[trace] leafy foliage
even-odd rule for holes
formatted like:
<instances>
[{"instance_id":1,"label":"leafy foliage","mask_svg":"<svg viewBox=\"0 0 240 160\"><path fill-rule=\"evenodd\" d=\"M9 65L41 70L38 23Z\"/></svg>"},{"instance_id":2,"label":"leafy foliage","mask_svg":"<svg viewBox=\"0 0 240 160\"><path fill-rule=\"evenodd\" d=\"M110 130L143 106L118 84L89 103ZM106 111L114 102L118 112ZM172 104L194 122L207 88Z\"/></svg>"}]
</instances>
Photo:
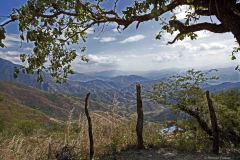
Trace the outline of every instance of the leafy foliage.
<instances>
[{"instance_id":1,"label":"leafy foliage","mask_svg":"<svg viewBox=\"0 0 240 160\"><path fill-rule=\"evenodd\" d=\"M197 105L199 105L195 103L197 102L204 98L204 93L201 89L201 85L205 84L210 80L218 79L219 78L215 76L211 76L210 73L215 70L210 71L205 73L201 71L196 71L192 69L193 70L188 70L186 74L184 75L178 75L170 77L168 80L160 82L159 84L155 84L153 87L153 91L151 95L150 94L150 98L160 103L177 106L191 106L192 108Z\"/></svg>"},{"instance_id":2,"label":"leafy foliage","mask_svg":"<svg viewBox=\"0 0 240 160\"><path fill-rule=\"evenodd\" d=\"M216 76L207 75L211 72L204 73L200 71L189 70L185 75L180 75L174 76L165 81L160 83L153 86L153 91L149 98L159 103L162 103L167 105L173 109L178 112L187 114L188 116L187 120L194 124L185 123L185 125L189 125L187 130L194 131L192 132L204 131L208 134L209 138L213 135L209 125L210 124L209 113L207 103L204 92L201 87L211 80L217 79ZM239 115L239 100L240 98L239 91L228 91L213 95L214 104L214 108L215 108L221 136L223 141L227 143L225 144L233 143L237 145L238 142L235 143L240 136L239 127ZM185 128L183 122L181 128ZM230 136L234 137L233 140Z\"/></svg>"},{"instance_id":3,"label":"leafy foliage","mask_svg":"<svg viewBox=\"0 0 240 160\"><path fill-rule=\"evenodd\" d=\"M221 92L213 96L216 104L217 114L219 122L219 126L223 132L227 132L231 131L235 133L237 134L235 135L240 135L240 127L239 129L240 123L240 116L239 118L240 112L240 91L238 90L229 90L231 91Z\"/></svg>"}]
</instances>

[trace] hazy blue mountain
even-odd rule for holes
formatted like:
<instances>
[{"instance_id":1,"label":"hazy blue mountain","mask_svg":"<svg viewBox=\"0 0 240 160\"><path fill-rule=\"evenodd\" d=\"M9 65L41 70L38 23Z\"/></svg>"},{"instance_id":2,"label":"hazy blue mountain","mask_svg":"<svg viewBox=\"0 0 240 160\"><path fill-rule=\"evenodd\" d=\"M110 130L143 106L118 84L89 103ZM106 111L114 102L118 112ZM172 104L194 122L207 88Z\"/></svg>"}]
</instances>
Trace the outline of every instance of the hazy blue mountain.
<instances>
[{"instance_id":1,"label":"hazy blue mountain","mask_svg":"<svg viewBox=\"0 0 240 160\"><path fill-rule=\"evenodd\" d=\"M130 75L130 73L124 71L114 70L110 70L106 71L94 72L84 73L88 75L97 77L102 78L110 78L123 75Z\"/></svg>"},{"instance_id":2,"label":"hazy blue mountain","mask_svg":"<svg viewBox=\"0 0 240 160\"><path fill-rule=\"evenodd\" d=\"M217 85L209 85L204 87L205 90L209 90L211 92L216 92L235 89L240 89L240 82L225 82Z\"/></svg>"},{"instance_id":3,"label":"hazy blue mountain","mask_svg":"<svg viewBox=\"0 0 240 160\"><path fill-rule=\"evenodd\" d=\"M219 75L219 83L224 82L240 82L240 71L238 71L234 69L236 67L230 67L228 68L222 68L218 69L217 73L215 74Z\"/></svg>"},{"instance_id":4,"label":"hazy blue mountain","mask_svg":"<svg viewBox=\"0 0 240 160\"><path fill-rule=\"evenodd\" d=\"M46 80L42 83L40 83L36 81L37 77L36 75L31 75L20 73L19 73L17 78L14 78L14 76L15 68L19 68L20 66L21 65L14 64L11 62L0 58L0 74L1 72L0 79L2 81L8 81L15 82L28 85L42 90L46 90L47 92L49 85L49 83L51 80L50 76L46 75L48 74L43 74L44 80Z\"/></svg>"},{"instance_id":5,"label":"hazy blue mountain","mask_svg":"<svg viewBox=\"0 0 240 160\"><path fill-rule=\"evenodd\" d=\"M140 75L144 77L148 77L149 79L156 80L164 79L176 74L184 73L184 69L173 68L171 69L165 69L157 71L154 71L142 72Z\"/></svg>"},{"instance_id":6,"label":"hazy blue mountain","mask_svg":"<svg viewBox=\"0 0 240 160\"><path fill-rule=\"evenodd\" d=\"M183 73L183 71L176 69L150 72L145 74L145 76L133 75L123 75L113 76L114 71L107 71L101 76L101 72L93 74L94 73L88 74L78 73L74 75L70 76L69 80L65 83L61 84L56 84L54 80L47 74L44 74L44 83L38 83L36 80L36 75L20 74L17 79L14 79L13 75L15 67L19 67L19 65L14 64L6 60L0 59L0 81L6 81L21 84L39 89L45 91L49 93L59 94L63 94L72 97L76 97L76 99L82 100L88 92L91 92L91 99L95 105L94 105L96 109L103 110L108 110L109 105L112 105L114 98L119 102L119 110L121 114L130 115L134 113L136 109L135 88L136 83L140 82L143 86L142 93L144 94L152 88L152 85L171 76L172 75L178 73ZM240 89L240 81L239 77L240 73L235 71L230 68L224 68L219 70L218 74L220 78L218 81L214 81L211 85L204 85L203 88L212 92L217 92L222 90L235 89ZM144 99L144 108L145 114L147 119L152 120L174 119L175 118L171 112L161 105L153 103ZM118 72L119 74L122 72Z\"/></svg>"},{"instance_id":7,"label":"hazy blue mountain","mask_svg":"<svg viewBox=\"0 0 240 160\"><path fill-rule=\"evenodd\" d=\"M70 75L68 79L71 81L75 81L84 82L90 81L98 79L102 79L102 78L91 75L89 75L81 73L76 73L71 75Z\"/></svg>"},{"instance_id":8,"label":"hazy blue mountain","mask_svg":"<svg viewBox=\"0 0 240 160\"><path fill-rule=\"evenodd\" d=\"M37 83L35 75L20 74L18 78L16 79L13 78L14 68L20 66L3 59L0 59L0 80L5 81L16 82L37 88L46 91L53 93L61 93L73 96L77 96L84 97L88 92L92 92L92 98L97 101L101 101L105 103L111 104L115 95L122 104L128 104L135 100L135 83L140 82L143 86L143 92L151 90L153 84L157 83L162 80L174 74L179 73L179 74L183 73L183 70L177 69L168 69L160 71L149 72L145 72L145 76L131 75L124 75L112 77L115 74L123 74L123 72L117 71L110 71L95 73L84 74L82 73L77 73L74 75L70 76L68 83L56 84L48 74L44 74L44 83ZM217 91L230 89L235 88L239 88L240 76L240 72L235 71L234 68L221 68L215 75L219 75L220 79L216 81L212 82L212 86L204 86L202 87L211 91Z\"/></svg>"}]
</instances>

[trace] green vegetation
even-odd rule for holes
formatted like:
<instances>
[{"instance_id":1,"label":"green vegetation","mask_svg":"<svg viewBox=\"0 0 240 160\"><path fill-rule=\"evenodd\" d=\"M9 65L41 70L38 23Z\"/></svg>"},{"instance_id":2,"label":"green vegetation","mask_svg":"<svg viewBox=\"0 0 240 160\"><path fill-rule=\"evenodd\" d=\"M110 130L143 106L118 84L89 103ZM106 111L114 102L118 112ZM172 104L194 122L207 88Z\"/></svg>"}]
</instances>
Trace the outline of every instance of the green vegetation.
<instances>
[{"instance_id":1,"label":"green vegetation","mask_svg":"<svg viewBox=\"0 0 240 160\"><path fill-rule=\"evenodd\" d=\"M41 97L37 104L30 106L24 105L29 99L22 99L22 104L19 104L19 100L10 94L17 94L21 88L22 98L25 90L34 97L40 94L42 98L46 96L44 92L38 93L37 90L26 87L17 87L14 84L7 84L1 86L1 94L4 94L4 100L0 104L0 159L6 160L11 159L46 159L62 155L67 151L72 159L88 159L88 143L87 121L83 112L77 116L73 113L77 111L72 109L67 118L50 118L51 112L42 113L46 110L41 110ZM197 118L188 113L191 111L198 114L198 117L211 128L209 115L205 93L200 87L204 83L217 77L213 76L209 73L205 73L198 71L190 70L184 75L172 77L166 81L155 85L153 92L149 97L160 103L164 103L175 111L179 116L177 121L162 123L145 121L143 131L144 146L148 149L154 148L157 149L174 149L183 153L187 152L194 153L198 152L203 153L207 153L211 152L212 142L212 138L204 129ZM95 148L95 159L100 159L104 156L109 155L114 159L120 152L134 148L137 144L136 137L136 116L130 117L123 117L115 113L113 108L112 111L90 111L90 116L92 117L94 142ZM224 153L235 150L239 150L239 143L236 143L240 134L239 126L240 121L239 119L240 91L236 90L232 90L211 94L218 121L220 131L221 141L220 151ZM177 126L177 130L169 134L162 133L161 129L173 126ZM53 105L55 101L51 101L52 97L49 99L43 99L43 101L47 101ZM13 86L16 92L10 92ZM66 102L63 98L60 102ZM113 105L112 108L117 107Z\"/></svg>"},{"instance_id":2,"label":"green vegetation","mask_svg":"<svg viewBox=\"0 0 240 160\"><path fill-rule=\"evenodd\" d=\"M0 95L0 101L1 103L4 99L2 95Z\"/></svg>"},{"instance_id":3,"label":"green vegetation","mask_svg":"<svg viewBox=\"0 0 240 160\"><path fill-rule=\"evenodd\" d=\"M190 70L184 75L180 75L174 76L165 81L155 85L153 88L153 92L150 96L150 98L160 103L166 104L176 112L182 114L188 115L185 120L179 121L182 123L177 123L176 126L184 130L183 137L187 138L186 140L180 138L181 141L178 142L180 146L191 146L198 150L201 148L206 148L201 146L202 142L209 143L204 141L211 140L213 136L213 132L211 123L207 101L205 94L205 91L201 90L201 85L207 85L208 81L213 80L218 78L210 75L210 72L206 73L199 71ZM219 132L220 132L221 145L224 149L225 146L230 146L233 144L238 148L240 140L239 123L239 110L240 96L239 91L228 91L212 95L214 108L216 113ZM180 145L185 143L191 143L188 145ZM188 139L187 137L192 137Z\"/></svg>"},{"instance_id":4,"label":"green vegetation","mask_svg":"<svg viewBox=\"0 0 240 160\"><path fill-rule=\"evenodd\" d=\"M20 131L17 131L21 133L25 136L32 135L34 132L41 128L42 128L39 124L33 121L29 120L21 120L17 122L16 123L16 127L13 128L15 128Z\"/></svg>"},{"instance_id":5,"label":"green vegetation","mask_svg":"<svg viewBox=\"0 0 240 160\"><path fill-rule=\"evenodd\" d=\"M18 21L18 28L21 40L33 45L32 53L28 54L24 53L20 55L20 60L28 65L16 69L14 75L16 76L21 72L32 74L36 73L38 81L43 81L44 73L49 73L58 82L65 82L69 74L73 74L71 63L77 56L76 44L84 53L86 49L85 44L89 30L103 28L109 23L115 23L117 29L125 29L135 23L137 29L141 23L149 21L160 21L160 30L155 39L160 39L164 33L177 34L169 44L188 38L192 40L197 38L196 32L206 30L216 33L224 33L229 32L233 34L238 44L233 50L231 58L235 60L239 51L240 37L240 20L239 1L235 0L164 0L160 1L154 0L147 0L135 1L131 5L119 10L119 0L115 0L111 7L104 4L106 0L99 0L87 2L80 0L27 0L25 5L17 9L13 9L12 14L0 26L0 47L5 48L3 40L7 38L6 27L11 22ZM16 84L0 82L0 159L51 159L66 156L70 159L88 159L88 125L85 116L81 115L84 105L76 98L42 92L32 88ZM200 71L190 70L184 75L177 75L155 85L149 98L160 104L163 104L171 109L177 114L179 119L169 124L161 123L145 122L143 134L144 144L140 148L174 148L179 151L198 152L209 152L216 143L221 152L240 150L240 91L234 90L210 94L201 88L216 78L210 72L206 73ZM93 122L93 128L95 144L95 158L100 160L103 155L111 154L113 158L119 152L136 146L136 117L123 117L103 107L104 112L97 110L89 112ZM185 18L181 21L177 19L174 9L183 5L188 6ZM177 130L170 134L161 134L161 129L175 125ZM90 60L82 53L81 60L86 62ZM98 99L98 96L106 96L102 94L95 94L94 99ZM208 16L212 22L208 21L202 22ZM240 70L238 65L235 70ZM169 16L163 18L164 14ZM211 16L216 17L211 20Z\"/></svg>"}]
</instances>

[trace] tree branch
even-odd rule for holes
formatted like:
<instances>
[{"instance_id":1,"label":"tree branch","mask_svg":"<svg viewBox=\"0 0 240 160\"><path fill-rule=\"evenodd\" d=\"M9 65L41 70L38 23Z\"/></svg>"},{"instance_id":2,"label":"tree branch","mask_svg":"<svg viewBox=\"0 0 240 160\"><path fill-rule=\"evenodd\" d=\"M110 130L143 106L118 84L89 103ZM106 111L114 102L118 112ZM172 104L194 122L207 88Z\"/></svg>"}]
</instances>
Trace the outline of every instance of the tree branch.
<instances>
[{"instance_id":1,"label":"tree branch","mask_svg":"<svg viewBox=\"0 0 240 160\"><path fill-rule=\"evenodd\" d=\"M209 127L207 123L200 117L198 113L191 110L184 106L182 106L178 105L178 106L180 109L182 111L186 113L195 118L198 122L201 128L210 136L212 136L212 131Z\"/></svg>"},{"instance_id":2,"label":"tree branch","mask_svg":"<svg viewBox=\"0 0 240 160\"><path fill-rule=\"evenodd\" d=\"M203 30L207 30L211 32L217 33L221 33L230 32L230 30L226 28L225 27L223 24L219 24L207 23L207 22L195 24L188 26L185 25L181 22L177 20L171 20L170 22L169 20L169 25L177 30L179 30L180 33L175 37L173 41L167 43L171 44L173 43L182 35L194 32Z\"/></svg>"},{"instance_id":3,"label":"tree branch","mask_svg":"<svg viewBox=\"0 0 240 160\"><path fill-rule=\"evenodd\" d=\"M18 20L19 17L16 15L11 15L9 20L6 21L2 24L0 26L3 27L8 24L17 20Z\"/></svg>"},{"instance_id":4,"label":"tree branch","mask_svg":"<svg viewBox=\"0 0 240 160\"><path fill-rule=\"evenodd\" d=\"M114 15L114 17L109 17L107 16L103 17L99 17L99 19L97 19L98 23L113 22L118 23L116 24L124 26L124 29L128 27L128 26L134 22L137 22L137 26L142 22L148 21L160 16L165 13L172 10L178 6L186 4L189 4L188 0L173 0L172 2L165 7L161 8L156 12L151 12L147 14L141 15L131 16L131 18L127 19L123 17L118 16L118 14L112 10L104 13Z\"/></svg>"},{"instance_id":5,"label":"tree branch","mask_svg":"<svg viewBox=\"0 0 240 160\"><path fill-rule=\"evenodd\" d=\"M208 9L209 10L205 10L197 9L199 10L195 10L195 12L197 15L206 16L210 16L214 15L214 13Z\"/></svg>"}]
</instances>

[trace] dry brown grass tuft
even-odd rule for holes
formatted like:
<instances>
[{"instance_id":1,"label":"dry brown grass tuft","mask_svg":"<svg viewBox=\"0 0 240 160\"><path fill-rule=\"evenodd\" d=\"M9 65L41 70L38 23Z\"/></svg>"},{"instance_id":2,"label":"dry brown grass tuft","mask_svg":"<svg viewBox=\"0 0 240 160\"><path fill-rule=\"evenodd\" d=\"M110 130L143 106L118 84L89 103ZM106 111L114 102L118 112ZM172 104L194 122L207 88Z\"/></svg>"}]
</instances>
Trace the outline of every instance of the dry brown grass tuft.
<instances>
[{"instance_id":1,"label":"dry brown grass tuft","mask_svg":"<svg viewBox=\"0 0 240 160\"><path fill-rule=\"evenodd\" d=\"M65 124L65 132L54 132L50 134L42 134L45 132L40 132L35 134L31 136L24 136L20 134L6 139L1 141L0 146L0 159L5 160L20 160L39 159L43 160L52 159L56 159L56 155L62 151L64 147L68 146L72 151L71 155L78 159L87 159L88 155L88 149L89 141L88 143L87 121L84 115L80 114L78 120L73 120L71 116L72 110L69 115L69 119ZM126 149L130 146L134 146L136 142L135 125L136 127L135 117L129 119L122 117L115 113L111 112L92 112L91 116L93 121L93 128L95 148L95 159L97 159L103 155L108 154L114 154L121 151ZM146 144L157 145L161 142L160 137L158 133L160 126L154 123L146 123L144 130L144 138Z\"/></svg>"}]
</instances>

